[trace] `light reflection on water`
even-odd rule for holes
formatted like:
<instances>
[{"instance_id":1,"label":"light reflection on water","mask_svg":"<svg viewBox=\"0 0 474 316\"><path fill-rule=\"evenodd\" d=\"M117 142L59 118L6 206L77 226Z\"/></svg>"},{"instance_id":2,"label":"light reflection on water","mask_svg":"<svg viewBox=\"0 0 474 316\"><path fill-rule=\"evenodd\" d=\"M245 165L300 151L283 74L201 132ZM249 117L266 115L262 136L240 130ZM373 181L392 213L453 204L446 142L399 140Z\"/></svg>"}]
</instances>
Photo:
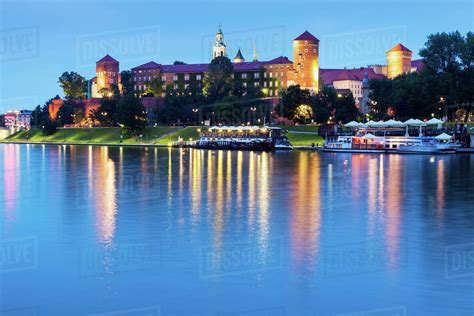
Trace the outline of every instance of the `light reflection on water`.
<instances>
[{"instance_id":1,"label":"light reflection on water","mask_svg":"<svg viewBox=\"0 0 474 316\"><path fill-rule=\"evenodd\" d=\"M446 247L474 243L474 216L473 211L474 159L469 156L422 156L322 154L314 152L267 153L173 149L138 149L95 147L1 145L0 150L2 180L0 230L1 241L11 242L19 238L31 237L37 239L36 267L2 273L0 280L0 311L37 305L47 314L74 310L78 315L152 306L160 306L161 314L262 314L277 310L287 315L318 314L331 315L396 309L410 314L470 314L474 309L474 264L465 256L463 277L456 277L457 269L446 256ZM24 288L32 289L33 293L25 302ZM81 301L62 305L81 293ZM49 295L47 289L56 288L54 300ZM66 283L70 286L64 291L61 286Z\"/></svg>"}]
</instances>

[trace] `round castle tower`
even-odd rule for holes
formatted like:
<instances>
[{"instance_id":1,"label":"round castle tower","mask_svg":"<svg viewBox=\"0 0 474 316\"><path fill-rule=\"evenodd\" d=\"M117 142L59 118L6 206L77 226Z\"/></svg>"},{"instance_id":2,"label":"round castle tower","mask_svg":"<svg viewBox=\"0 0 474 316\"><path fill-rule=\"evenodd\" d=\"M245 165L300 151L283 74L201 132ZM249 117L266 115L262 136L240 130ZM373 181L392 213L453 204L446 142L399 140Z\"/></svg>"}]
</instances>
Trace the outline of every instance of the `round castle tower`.
<instances>
[{"instance_id":1,"label":"round castle tower","mask_svg":"<svg viewBox=\"0 0 474 316\"><path fill-rule=\"evenodd\" d=\"M400 43L399 43L387 52L387 76L390 80L402 74L407 74L411 72L411 68L412 52L407 48Z\"/></svg>"},{"instance_id":2,"label":"round castle tower","mask_svg":"<svg viewBox=\"0 0 474 316\"><path fill-rule=\"evenodd\" d=\"M306 30L305 32L293 40L293 52L294 54L293 65L295 73L295 83L301 86L301 88L311 90L315 93L319 91L319 40Z\"/></svg>"}]
</instances>

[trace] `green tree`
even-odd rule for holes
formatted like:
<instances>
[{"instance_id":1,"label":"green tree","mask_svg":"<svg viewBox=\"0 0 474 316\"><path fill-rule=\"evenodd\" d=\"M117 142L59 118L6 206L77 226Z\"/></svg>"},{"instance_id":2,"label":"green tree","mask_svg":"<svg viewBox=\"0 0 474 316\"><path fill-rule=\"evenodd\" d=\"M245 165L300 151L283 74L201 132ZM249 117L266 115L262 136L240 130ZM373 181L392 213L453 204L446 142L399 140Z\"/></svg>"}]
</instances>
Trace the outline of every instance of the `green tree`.
<instances>
[{"instance_id":1,"label":"green tree","mask_svg":"<svg viewBox=\"0 0 474 316\"><path fill-rule=\"evenodd\" d=\"M61 106L58 111L57 114L57 122L62 126L66 124L73 124L74 122L74 115L78 106L78 104L71 100L66 100Z\"/></svg>"},{"instance_id":2,"label":"green tree","mask_svg":"<svg viewBox=\"0 0 474 316\"><path fill-rule=\"evenodd\" d=\"M123 95L127 94L135 92L134 91L134 85L132 79L132 75L131 71L127 70L123 71L122 71L120 75L121 75L122 93Z\"/></svg>"},{"instance_id":3,"label":"green tree","mask_svg":"<svg viewBox=\"0 0 474 316\"><path fill-rule=\"evenodd\" d=\"M122 126L129 132L133 135L137 135L141 133L145 128L147 123L147 117L145 109L143 105L139 99L132 94L129 94L122 97L118 103L117 112L117 119L118 123Z\"/></svg>"},{"instance_id":4,"label":"green tree","mask_svg":"<svg viewBox=\"0 0 474 316\"><path fill-rule=\"evenodd\" d=\"M66 99L81 99L86 96L87 86L87 82L85 78L75 72L64 72L59 78L59 83L64 92Z\"/></svg>"},{"instance_id":5,"label":"green tree","mask_svg":"<svg viewBox=\"0 0 474 316\"><path fill-rule=\"evenodd\" d=\"M280 103L279 104L276 111L279 116L287 118L291 120L294 120L297 108L301 105L309 105L311 100L310 96L310 92L307 90L302 90L299 85L293 85L284 90L281 91Z\"/></svg>"},{"instance_id":6,"label":"green tree","mask_svg":"<svg viewBox=\"0 0 474 316\"><path fill-rule=\"evenodd\" d=\"M213 59L209 66L208 72L205 76L203 82L204 82L204 86L203 90L205 95L209 97L213 101L217 101L229 95L232 90L233 82L232 83L233 66L231 62L228 58L223 56L218 57Z\"/></svg>"},{"instance_id":7,"label":"green tree","mask_svg":"<svg viewBox=\"0 0 474 316\"><path fill-rule=\"evenodd\" d=\"M149 93L156 97L161 97L163 92L163 85L164 83L160 76L156 77L154 77L150 82L147 87L146 93Z\"/></svg>"}]
</instances>

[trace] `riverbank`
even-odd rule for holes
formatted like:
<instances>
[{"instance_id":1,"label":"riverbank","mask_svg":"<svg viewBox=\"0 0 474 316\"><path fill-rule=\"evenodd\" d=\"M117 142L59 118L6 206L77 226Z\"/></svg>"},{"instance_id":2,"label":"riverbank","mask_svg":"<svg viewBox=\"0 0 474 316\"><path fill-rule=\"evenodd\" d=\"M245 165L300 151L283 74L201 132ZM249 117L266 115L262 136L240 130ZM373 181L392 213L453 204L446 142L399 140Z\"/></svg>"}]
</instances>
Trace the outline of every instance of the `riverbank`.
<instances>
[{"instance_id":1,"label":"riverbank","mask_svg":"<svg viewBox=\"0 0 474 316\"><path fill-rule=\"evenodd\" d=\"M144 147L166 147L180 139L187 140L194 140L198 138L200 127L147 127L141 136L137 137L133 137L123 134L120 128L99 128L70 128L60 129L49 135L43 135L42 130L34 128L28 131L21 131L1 141L2 143L33 144L51 144L84 145L107 146ZM295 148L312 148L312 146L321 146L323 142L323 138L313 132L289 130L287 135L289 140Z\"/></svg>"}]
</instances>

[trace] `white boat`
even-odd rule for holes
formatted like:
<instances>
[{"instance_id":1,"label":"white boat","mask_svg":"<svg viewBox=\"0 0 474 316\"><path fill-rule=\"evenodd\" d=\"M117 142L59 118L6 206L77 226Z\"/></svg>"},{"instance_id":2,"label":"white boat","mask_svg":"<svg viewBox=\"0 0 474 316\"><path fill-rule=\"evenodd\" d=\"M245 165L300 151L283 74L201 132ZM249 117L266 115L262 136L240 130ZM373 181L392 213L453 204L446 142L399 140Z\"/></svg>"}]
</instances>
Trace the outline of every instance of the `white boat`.
<instances>
[{"instance_id":1,"label":"white boat","mask_svg":"<svg viewBox=\"0 0 474 316\"><path fill-rule=\"evenodd\" d=\"M414 154L439 154L454 153L457 145L452 142L443 142L433 137L388 136L376 136L372 134L360 132L355 136L341 136L334 142L329 142L324 145L322 151L329 152L371 153L385 153Z\"/></svg>"}]
</instances>

